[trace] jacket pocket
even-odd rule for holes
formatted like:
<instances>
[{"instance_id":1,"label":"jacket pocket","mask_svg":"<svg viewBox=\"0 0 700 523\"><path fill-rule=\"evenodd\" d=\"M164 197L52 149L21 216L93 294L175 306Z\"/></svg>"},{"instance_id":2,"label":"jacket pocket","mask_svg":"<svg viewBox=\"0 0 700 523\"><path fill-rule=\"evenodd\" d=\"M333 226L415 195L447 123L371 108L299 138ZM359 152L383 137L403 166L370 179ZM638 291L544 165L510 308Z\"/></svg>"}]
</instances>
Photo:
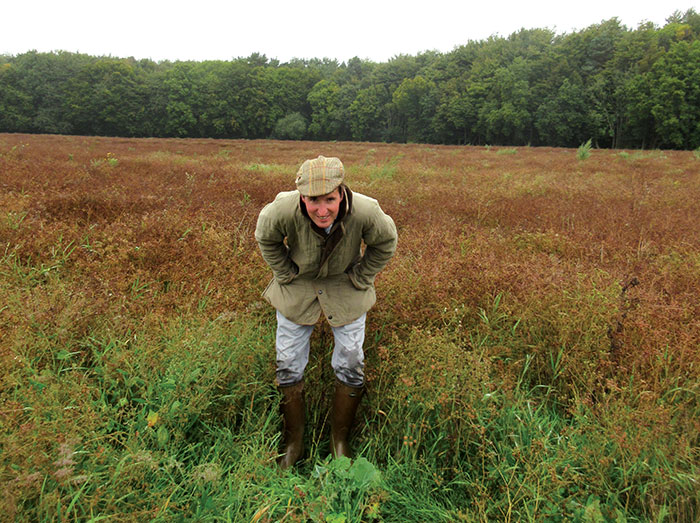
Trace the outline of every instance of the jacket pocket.
<instances>
[{"instance_id":1,"label":"jacket pocket","mask_svg":"<svg viewBox=\"0 0 700 523\"><path fill-rule=\"evenodd\" d=\"M346 274L351 283L355 289L363 291L371 287L371 285L364 285L360 282L358 280L354 272L354 266L347 270L345 274Z\"/></svg>"},{"instance_id":2,"label":"jacket pocket","mask_svg":"<svg viewBox=\"0 0 700 523\"><path fill-rule=\"evenodd\" d=\"M299 273L299 269L297 265L292 262L293 271L292 271L291 275L286 276L285 278L281 278L275 277L275 278L280 285L286 285L290 283L296 279Z\"/></svg>"}]
</instances>

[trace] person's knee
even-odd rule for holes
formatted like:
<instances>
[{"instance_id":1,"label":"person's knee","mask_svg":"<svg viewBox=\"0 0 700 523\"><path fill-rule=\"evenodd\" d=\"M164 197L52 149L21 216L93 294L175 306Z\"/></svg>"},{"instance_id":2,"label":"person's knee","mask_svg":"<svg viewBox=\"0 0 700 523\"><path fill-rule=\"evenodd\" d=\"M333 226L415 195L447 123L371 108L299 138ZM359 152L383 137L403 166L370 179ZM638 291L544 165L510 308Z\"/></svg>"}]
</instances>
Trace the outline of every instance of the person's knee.
<instances>
[{"instance_id":1,"label":"person's knee","mask_svg":"<svg viewBox=\"0 0 700 523\"><path fill-rule=\"evenodd\" d=\"M336 376L341 382L354 387L362 386L364 382L364 355L361 346L357 347L338 346L336 350L334 365L333 365Z\"/></svg>"},{"instance_id":2,"label":"person's knee","mask_svg":"<svg viewBox=\"0 0 700 523\"><path fill-rule=\"evenodd\" d=\"M340 368L335 370L335 375L338 380L342 383L348 386L358 388L364 386L364 373L362 369L352 369Z\"/></svg>"},{"instance_id":3,"label":"person's knee","mask_svg":"<svg viewBox=\"0 0 700 523\"><path fill-rule=\"evenodd\" d=\"M280 366L278 363L278 367L276 371L276 381L277 385L282 386L288 386L296 384L303 380L304 374L303 369L293 366Z\"/></svg>"},{"instance_id":4,"label":"person's knee","mask_svg":"<svg viewBox=\"0 0 700 523\"><path fill-rule=\"evenodd\" d=\"M277 383L282 386L295 384L303 379L305 368L308 362L309 344L309 340L313 327L295 325L278 313L278 327L276 339L276 359L277 363L276 378Z\"/></svg>"}]
</instances>

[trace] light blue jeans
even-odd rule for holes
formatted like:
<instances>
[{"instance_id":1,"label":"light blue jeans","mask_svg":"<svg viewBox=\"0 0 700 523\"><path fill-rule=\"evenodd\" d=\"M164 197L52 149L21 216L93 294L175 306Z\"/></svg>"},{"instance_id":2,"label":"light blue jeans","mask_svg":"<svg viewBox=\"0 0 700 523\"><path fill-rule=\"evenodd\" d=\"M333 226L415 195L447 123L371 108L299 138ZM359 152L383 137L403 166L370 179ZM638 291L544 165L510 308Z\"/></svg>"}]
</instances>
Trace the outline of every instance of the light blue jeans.
<instances>
[{"instance_id":1,"label":"light blue jeans","mask_svg":"<svg viewBox=\"0 0 700 523\"><path fill-rule=\"evenodd\" d=\"M310 338L315 325L299 325L289 320L277 310L276 350L277 364L276 376L278 385L287 386L300 382L303 378L305 369L308 363L310 347ZM335 343L331 363L337 379L348 386L357 387L364 385L364 355L362 346L364 341L366 313L359 318L348 324L338 327L332 327Z\"/></svg>"}]
</instances>

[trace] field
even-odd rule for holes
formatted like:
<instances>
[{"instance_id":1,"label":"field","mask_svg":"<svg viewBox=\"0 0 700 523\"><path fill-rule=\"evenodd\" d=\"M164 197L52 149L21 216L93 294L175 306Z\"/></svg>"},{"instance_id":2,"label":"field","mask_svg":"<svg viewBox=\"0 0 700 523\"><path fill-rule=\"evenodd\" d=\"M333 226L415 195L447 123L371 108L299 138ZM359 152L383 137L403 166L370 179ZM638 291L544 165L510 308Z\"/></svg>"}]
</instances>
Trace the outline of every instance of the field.
<instances>
[{"instance_id":1,"label":"field","mask_svg":"<svg viewBox=\"0 0 700 523\"><path fill-rule=\"evenodd\" d=\"M700 160L694 152L595 150L583 161L574 149L479 147L261 141L130 139L0 134L0 451L1 517L8 521L627 521L698 521L700 437ZM278 191L291 189L298 164L321 153L344 160L349 188L377 198L399 228L398 253L377 280L378 305L369 314L366 346L368 391L360 407L352 441L357 460L328 460L332 334L326 324L316 328L307 375L307 454L294 470L282 473L276 468L280 423L274 377L274 311L259 298L270 276L252 236L258 212Z\"/></svg>"}]
</instances>

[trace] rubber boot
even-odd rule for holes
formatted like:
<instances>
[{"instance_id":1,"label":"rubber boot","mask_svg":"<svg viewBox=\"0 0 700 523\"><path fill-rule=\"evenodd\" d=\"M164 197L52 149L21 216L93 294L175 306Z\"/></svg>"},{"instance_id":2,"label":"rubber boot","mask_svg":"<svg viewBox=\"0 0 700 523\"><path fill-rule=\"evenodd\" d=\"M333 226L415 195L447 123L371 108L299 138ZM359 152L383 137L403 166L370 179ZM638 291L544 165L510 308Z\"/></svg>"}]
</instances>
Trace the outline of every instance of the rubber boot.
<instances>
[{"instance_id":1,"label":"rubber boot","mask_svg":"<svg viewBox=\"0 0 700 523\"><path fill-rule=\"evenodd\" d=\"M284 454L277 461L279 465L283 470L295 464L302 455L304 448L303 444L304 428L304 415L303 382L292 385L278 387L282 395L281 410L282 410L284 426L283 430L284 444Z\"/></svg>"},{"instance_id":2,"label":"rubber boot","mask_svg":"<svg viewBox=\"0 0 700 523\"><path fill-rule=\"evenodd\" d=\"M348 441L348 437L353 423L357 408L360 402L364 388L362 386L358 387L351 387L342 383L336 379L335 390L331 419L331 451L334 458L344 456L351 458L351 453Z\"/></svg>"}]
</instances>

